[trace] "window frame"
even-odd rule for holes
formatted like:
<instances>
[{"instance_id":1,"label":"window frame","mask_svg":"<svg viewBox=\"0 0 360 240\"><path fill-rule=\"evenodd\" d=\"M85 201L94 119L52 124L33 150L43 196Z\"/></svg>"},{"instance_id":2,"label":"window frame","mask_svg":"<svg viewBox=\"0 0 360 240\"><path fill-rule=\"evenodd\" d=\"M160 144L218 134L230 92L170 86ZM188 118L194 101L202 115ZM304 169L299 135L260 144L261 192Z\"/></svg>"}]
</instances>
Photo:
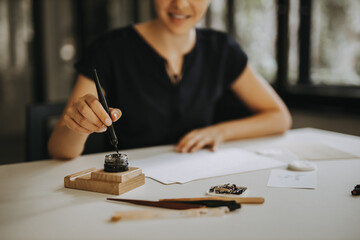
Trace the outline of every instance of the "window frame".
<instances>
[{"instance_id":1,"label":"window frame","mask_svg":"<svg viewBox=\"0 0 360 240\"><path fill-rule=\"evenodd\" d=\"M288 79L289 37L289 14L290 0L277 0L277 28L276 51L276 60L278 65L277 76L274 81L273 86L289 107L297 107L327 109L355 112L360 113L360 87L348 86L335 86L315 85L311 84L310 73L311 60L310 58L311 44L310 40L311 36L311 0L300 0L299 53L299 74L297 83L294 85L290 85ZM34 58L35 60L33 84L33 94L35 102L41 102L45 101L46 91L46 83L44 77L44 55L41 51L43 42L43 29L42 25L43 19L43 0L33 0L34 32L35 30L33 46L35 50ZM78 31L76 35L79 54L83 52L89 37L86 31L86 25L84 21L85 14L84 10L85 4L85 0L79 0L74 2L74 10L77 17L77 26ZM227 30L231 35L235 36L235 0L227 0L226 24ZM131 7L133 23L137 21L139 17L139 0L133 0ZM207 26L210 21L211 16L207 15L205 21ZM155 15L153 8L152 15Z\"/></svg>"},{"instance_id":2,"label":"window frame","mask_svg":"<svg viewBox=\"0 0 360 240\"><path fill-rule=\"evenodd\" d=\"M300 7L299 11L300 23L298 37L299 35L299 43L298 47L299 55L299 73L296 85L290 85L288 81L288 66L289 44L289 14L290 0L278 0L278 39L277 43L278 67L278 77L274 86L279 93L290 107L298 107L311 109L339 111L356 113L360 113L360 87L356 86L344 86L336 85L332 86L326 85L315 85L311 83L310 71L311 65L311 19L312 7L311 0L300 0Z\"/></svg>"}]
</instances>

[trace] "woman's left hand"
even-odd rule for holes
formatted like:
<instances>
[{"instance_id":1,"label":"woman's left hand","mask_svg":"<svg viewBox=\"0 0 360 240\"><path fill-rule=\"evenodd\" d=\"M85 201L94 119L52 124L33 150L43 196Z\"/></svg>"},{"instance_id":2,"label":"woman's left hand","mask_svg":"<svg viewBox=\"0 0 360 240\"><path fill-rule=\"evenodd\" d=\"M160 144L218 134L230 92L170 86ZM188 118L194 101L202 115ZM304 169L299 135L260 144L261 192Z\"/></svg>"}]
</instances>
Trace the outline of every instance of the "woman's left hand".
<instances>
[{"instance_id":1,"label":"woman's left hand","mask_svg":"<svg viewBox=\"0 0 360 240\"><path fill-rule=\"evenodd\" d=\"M216 126L211 126L205 128L197 129L193 130L185 135L178 143L175 149L178 152L184 153L195 152L205 147L209 147L211 151L215 151L216 146L225 140L224 139L223 134L220 128Z\"/></svg>"}]
</instances>

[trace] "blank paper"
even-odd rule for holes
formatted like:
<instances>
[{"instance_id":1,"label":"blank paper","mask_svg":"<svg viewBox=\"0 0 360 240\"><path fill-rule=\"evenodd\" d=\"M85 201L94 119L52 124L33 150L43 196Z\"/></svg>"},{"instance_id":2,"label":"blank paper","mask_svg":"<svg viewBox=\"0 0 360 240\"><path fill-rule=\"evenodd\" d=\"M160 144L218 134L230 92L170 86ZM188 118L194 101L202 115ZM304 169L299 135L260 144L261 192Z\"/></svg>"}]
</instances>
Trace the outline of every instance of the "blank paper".
<instances>
[{"instance_id":1,"label":"blank paper","mask_svg":"<svg viewBox=\"0 0 360 240\"><path fill-rule=\"evenodd\" d=\"M234 148L229 149L222 149L215 152L211 152L207 150L202 150L195 153L175 153L175 152L163 154L139 160L134 160L130 162L131 165L141 168L147 177L152 178L165 184L176 183L183 183L198 179L225 175L264 169L277 167L286 165L285 163L268 157L260 156L250 152Z\"/></svg>"}]
</instances>

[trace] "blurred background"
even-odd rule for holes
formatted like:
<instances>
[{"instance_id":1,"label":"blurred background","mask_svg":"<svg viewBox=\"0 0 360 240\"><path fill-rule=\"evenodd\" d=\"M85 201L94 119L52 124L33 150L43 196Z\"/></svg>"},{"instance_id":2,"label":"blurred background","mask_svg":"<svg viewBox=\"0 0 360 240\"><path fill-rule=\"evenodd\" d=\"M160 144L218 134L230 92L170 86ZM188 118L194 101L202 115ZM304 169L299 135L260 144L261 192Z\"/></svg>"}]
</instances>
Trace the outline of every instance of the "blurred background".
<instances>
[{"instance_id":1,"label":"blurred background","mask_svg":"<svg viewBox=\"0 0 360 240\"><path fill-rule=\"evenodd\" d=\"M360 136L360 0L317 0L212 0L209 11L198 27L209 27L228 32L237 40L248 55L251 63L264 78L269 81L286 102L294 118L293 128L312 127ZM70 93L76 77L76 73L73 66L86 47L98 36L107 30L151 19L155 16L151 0L0 0L0 164L26 161L26 143L27 125L26 110L32 105L65 102Z\"/></svg>"}]
</instances>

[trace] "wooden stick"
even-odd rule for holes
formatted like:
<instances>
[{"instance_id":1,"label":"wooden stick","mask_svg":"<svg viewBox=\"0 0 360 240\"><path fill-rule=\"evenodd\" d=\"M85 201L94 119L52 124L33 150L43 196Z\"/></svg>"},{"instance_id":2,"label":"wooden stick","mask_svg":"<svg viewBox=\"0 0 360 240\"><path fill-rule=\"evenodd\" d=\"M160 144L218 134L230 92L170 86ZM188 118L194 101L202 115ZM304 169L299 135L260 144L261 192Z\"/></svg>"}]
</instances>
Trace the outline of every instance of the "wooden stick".
<instances>
[{"instance_id":1,"label":"wooden stick","mask_svg":"<svg viewBox=\"0 0 360 240\"><path fill-rule=\"evenodd\" d=\"M244 204L263 204L264 202L264 198L260 197L200 197L198 198L184 198L166 199L161 199L158 201L180 201L184 202L189 201L194 201L211 200L215 200L232 201L236 201L237 203Z\"/></svg>"},{"instance_id":2,"label":"wooden stick","mask_svg":"<svg viewBox=\"0 0 360 240\"><path fill-rule=\"evenodd\" d=\"M202 208L198 209L176 210L138 210L119 212L115 212L110 221L113 222L123 221L130 220L138 220L157 219L172 218L191 217L214 216L222 216L229 212L229 209L226 207L219 207L215 208Z\"/></svg>"}]
</instances>

